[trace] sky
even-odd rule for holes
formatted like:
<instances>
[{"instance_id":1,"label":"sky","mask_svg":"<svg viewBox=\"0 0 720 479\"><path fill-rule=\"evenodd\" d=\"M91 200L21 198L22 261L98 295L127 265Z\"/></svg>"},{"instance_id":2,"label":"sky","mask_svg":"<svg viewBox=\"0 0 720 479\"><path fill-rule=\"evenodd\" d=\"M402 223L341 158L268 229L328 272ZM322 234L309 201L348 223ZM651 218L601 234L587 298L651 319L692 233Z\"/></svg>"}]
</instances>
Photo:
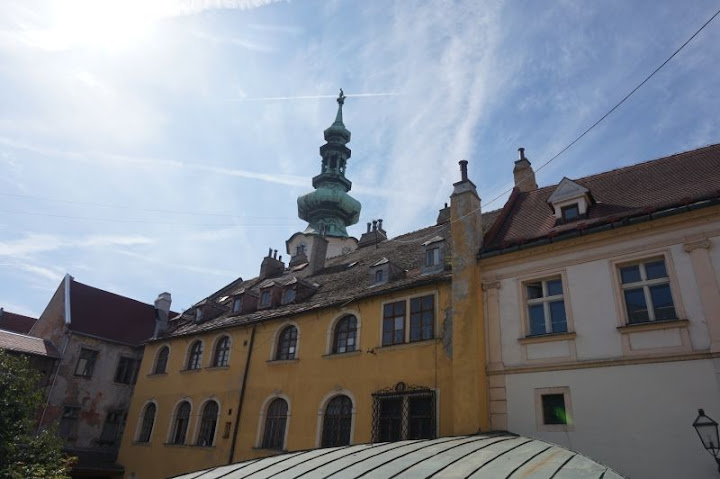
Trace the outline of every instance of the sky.
<instances>
[{"instance_id":1,"label":"sky","mask_svg":"<svg viewBox=\"0 0 720 479\"><path fill-rule=\"evenodd\" d=\"M173 310L183 310L235 279L256 277L269 247L285 254L285 240L307 225L297 217L296 197L312 190L311 178L319 173L322 133L334 120L339 87L347 94L343 118L352 135L347 176L354 183L350 194L362 203L361 222L348 230L358 238L369 220L381 218L390 237L431 225L459 179L458 160L469 160L469 177L477 186L486 212L502 207L512 183L512 166L520 146L536 168L562 150L656 68L720 8L716 0L493 1L289 0L4 0L0 5L0 308L38 317L66 273L80 282L150 303L164 290L173 294ZM614 113L561 156L536 173L539 185L543 186L720 142L720 18L716 18L677 56Z\"/></svg>"}]
</instances>

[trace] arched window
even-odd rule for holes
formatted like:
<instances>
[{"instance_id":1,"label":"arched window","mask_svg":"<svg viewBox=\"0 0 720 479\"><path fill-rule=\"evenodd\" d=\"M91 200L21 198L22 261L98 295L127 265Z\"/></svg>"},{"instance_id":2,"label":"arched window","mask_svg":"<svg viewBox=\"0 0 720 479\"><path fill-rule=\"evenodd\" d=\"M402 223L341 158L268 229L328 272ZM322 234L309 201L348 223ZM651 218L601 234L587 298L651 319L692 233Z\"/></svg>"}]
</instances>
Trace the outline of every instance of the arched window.
<instances>
[{"instance_id":1,"label":"arched window","mask_svg":"<svg viewBox=\"0 0 720 479\"><path fill-rule=\"evenodd\" d=\"M294 359L296 355L297 335L297 328L294 326L289 326L282 330L279 336L276 357L277 360L283 360Z\"/></svg>"},{"instance_id":2,"label":"arched window","mask_svg":"<svg viewBox=\"0 0 720 479\"><path fill-rule=\"evenodd\" d=\"M188 370L199 369L201 368L203 347L201 341L198 340L191 344L190 351L188 357L187 368Z\"/></svg>"},{"instance_id":3,"label":"arched window","mask_svg":"<svg viewBox=\"0 0 720 479\"><path fill-rule=\"evenodd\" d=\"M140 430L138 435L137 442L146 443L150 441L150 439L154 423L156 412L156 405L153 403L148 403L145 408L142 416Z\"/></svg>"},{"instance_id":4,"label":"arched window","mask_svg":"<svg viewBox=\"0 0 720 479\"><path fill-rule=\"evenodd\" d=\"M332 353L342 353L355 351L356 345L357 322L356 317L351 314L340 319L335 326L334 331Z\"/></svg>"},{"instance_id":5,"label":"arched window","mask_svg":"<svg viewBox=\"0 0 720 479\"><path fill-rule=\"evenodd\" d=\"M268 406L266 415L262 447L268 449L283 450L287 418L288 406L286 401L281 398L276 398Z\"/></svg>"},{"instance_id":6,"label":"arched window","mask_svg":"<svg viewBox=\"0 0 720 479\"><path fill-rule=\"evenodd\" d=\"M154 374L161 374L166 372L169 353L169 346L163 346L158 352L156 358L154 370Z\"/></svg>"},{"instance_id":7,"label":"arched window","mask_svg":"<svg viewBox=\"0 0 720 479\"><path fill-rule=\"evenodd\" d=\"M200 427L197 443L198 446L212 446L214 441L216 426L218 415L218 404L214 401L210 401L205 404L202 413Z\"/></svg>"},{"instance_id":8,"label":"arched window","mask_svg":"<svg viewBox=\"0 0 720 479\"><path fill-rule=\"evenodd\" d=\"M322 447L328 447L349 445L350 441L350 436L352 416L352 401L348 396L340 395L335 397L327 404L324 415L322 439Z\"/></svg>"},{"instance_id":9,"label":"arched window","mask_svg":"<svg viewBox=\"0 0 720 479\"><path fill-rule=\"evenodd\" d=\"M187 430L189 423L191 409L190 402L184 401L177 406L176 410L170 444L185 444Z\"/></svg>"},{"instance_id":10,"label":"arched window","mask_svg":"<svg viewBox=\"0 0 720 479\"><path fill-rule=\"evenodd\" d=\"M213 359L213 366L217 367L220 366L227 366L228 364L230 352L230 340L229 336L224 336L216 343Z\"/></svg>"}]
</instances>

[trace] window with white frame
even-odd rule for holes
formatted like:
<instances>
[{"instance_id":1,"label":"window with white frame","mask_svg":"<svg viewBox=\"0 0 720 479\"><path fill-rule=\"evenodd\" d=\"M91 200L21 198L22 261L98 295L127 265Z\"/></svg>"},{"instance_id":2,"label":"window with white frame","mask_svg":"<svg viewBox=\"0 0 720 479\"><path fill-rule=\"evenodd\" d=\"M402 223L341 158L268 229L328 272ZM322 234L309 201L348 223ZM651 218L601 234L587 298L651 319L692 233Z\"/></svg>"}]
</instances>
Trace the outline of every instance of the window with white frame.
<instances>
[{"instance_id":1,"label":"window with white frame","mask_svg":"<svg viewBox=\"0 0 720 479\"><path fill-rule=\"evenodd\" d=\"M145 406L141 420L140 430L138 435L137 442L146 443L150 441L152 431L155 419L157 408L155 404L151 402Z\"/></svg>"},{"instance_id":2,"label":"window with white frame","mask_svg":"<svg viewBox=\"0 0 720 479\"><path fill-rule=\"evenodd\" d=\"M555 277L547 279L530 281L524 284L527 305L528 327L528 336L567 332L567 320L563 290L561 277Z\"/></svg>"},{"instance_id":3,"label":"window with white frame","mask_svg":"<svg viewBox=\"0 0 720 479\"><path fill-rule=\"evenodd\" d=\"M678 319L671 290L670 283L664 258L660 257L642 261L632 264L619 265L619 273L623 299L627 316L627 322L631 324Z\"/></svg>"},{"instance_id":4,"label":"window with white frame","mask_svg":"<svg viewBox=\"0 0 720 479\"><path fill-rule=\"evenodd\" d=\"M536 425L538 431L555 432L571 431L574 430L573 422L572 401L571 402L570 388L566 386L558 387L539 388L535 389Z\"/></svg>"},{"instance_id":5,"label":"window with white frame","mask_svg":"<svg viewBox=\"0 0 720 479\"><path fill-rule=\"evenodd\" d=\"M426 249L425 254L425 267L429 267L437 265L440 263L440 246L436 246Z\"/></svg>"}]
</instances>

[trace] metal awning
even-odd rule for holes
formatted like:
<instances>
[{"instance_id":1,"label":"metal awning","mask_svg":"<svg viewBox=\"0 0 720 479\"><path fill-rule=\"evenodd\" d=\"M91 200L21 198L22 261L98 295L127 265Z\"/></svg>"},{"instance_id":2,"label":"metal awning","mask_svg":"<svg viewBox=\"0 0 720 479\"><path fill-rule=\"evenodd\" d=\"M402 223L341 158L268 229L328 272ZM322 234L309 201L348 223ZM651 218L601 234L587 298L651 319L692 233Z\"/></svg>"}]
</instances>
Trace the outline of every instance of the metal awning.
<instances>
[{"instance_id":1,"label":"metal awning","mask_svg":"<svg viewBox=\"0 0 720 479\"><path fill-rule=\"evenodd\" d=\"M428 478L523 479L623 479L620 475L606 467L582 455L550 443L506 433L441 438L430 440L416 440L387 443L364 444L332 448L307 450L247 461L177 476L176 479L305 478Z\"/></svg>"}]
</instances>

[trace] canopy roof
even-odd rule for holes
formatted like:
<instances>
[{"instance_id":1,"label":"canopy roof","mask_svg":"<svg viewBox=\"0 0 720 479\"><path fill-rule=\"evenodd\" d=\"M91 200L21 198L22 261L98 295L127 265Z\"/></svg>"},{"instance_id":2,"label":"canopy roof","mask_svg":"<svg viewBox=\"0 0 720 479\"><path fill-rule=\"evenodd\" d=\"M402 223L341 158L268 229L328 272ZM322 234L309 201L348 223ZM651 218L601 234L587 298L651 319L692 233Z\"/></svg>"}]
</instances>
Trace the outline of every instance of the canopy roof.
<instances>
[{"instance_id":1,"label":"canopy roof","mask_svg":"<svg viewBox=\"0 0 720 479\"><path fill-rule=\"evenodd\" d=\"M242 462L179 476L175 479L211 479L215 478L234 479L250 477L254 479L269 478L392 478L438 478L515 479L621 479L622 476L586 457L558 446L541 441L506 433L500 433L387 443L364 444L296 452Z\"/></svg>"}]
</instances>

